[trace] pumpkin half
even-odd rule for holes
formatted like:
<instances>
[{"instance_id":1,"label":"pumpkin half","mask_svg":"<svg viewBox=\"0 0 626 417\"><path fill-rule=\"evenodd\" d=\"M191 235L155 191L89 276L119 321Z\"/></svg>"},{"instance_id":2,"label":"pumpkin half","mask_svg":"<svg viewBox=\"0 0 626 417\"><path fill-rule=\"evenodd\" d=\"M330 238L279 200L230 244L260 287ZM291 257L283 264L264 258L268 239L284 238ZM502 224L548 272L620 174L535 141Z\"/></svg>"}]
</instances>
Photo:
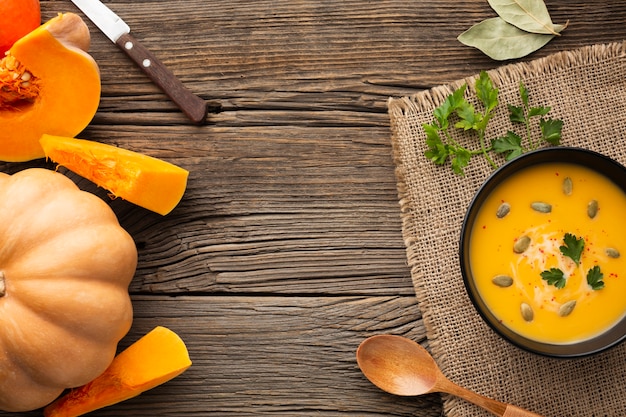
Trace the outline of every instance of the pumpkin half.
<instances>
[{"instance_id":1,"label":"pumpkin half","mask_svg":"<svg viewBox=\"0 0 626 417\"><path fill-rule=\"evenodd\" d=\"M46 157L80 175L111 192L114 197L118 197L162 215L168 214L181 200L185 192L189 171L165 161L146 155L110 145L88 140L48 135L43 135L40 141L45 153Z\"/></svg>"},{"instance_id":2,"label":"pumpkin half","mask_svg":"<svg viewBox=\"0 0 626 417\"><path fill-rule=\"evenodd\" d=\"M90 43L89 29L78 15L66 12L55 17L17 41L0 62L0 129L0 160L12 162L26 161L43 157L44 153L39 143L40 136L44 133L68 136L75 136L89 124L97 110L100 101L101 87L99 69L93 58L87 53Z\"/></svg>"},{"instance_id":3,"label":"pumpkin half","mask_svg":"<svg viewBox=\"0 0 626 417\"><path fill-rule=\"evenodd\" d=\"M0 238L0 371L0 409L7 411L25 411L40 408L58 397L65 388L80 386L100 375L113 360L119 340L128 332L132 322L132 306L128 291L137 263L137 252L132 237L121 227L111 208L95 195L80 190L70 179L59 173L45 169L30 168L11 175L0 173Z\"/></svg>"}]
</instances>

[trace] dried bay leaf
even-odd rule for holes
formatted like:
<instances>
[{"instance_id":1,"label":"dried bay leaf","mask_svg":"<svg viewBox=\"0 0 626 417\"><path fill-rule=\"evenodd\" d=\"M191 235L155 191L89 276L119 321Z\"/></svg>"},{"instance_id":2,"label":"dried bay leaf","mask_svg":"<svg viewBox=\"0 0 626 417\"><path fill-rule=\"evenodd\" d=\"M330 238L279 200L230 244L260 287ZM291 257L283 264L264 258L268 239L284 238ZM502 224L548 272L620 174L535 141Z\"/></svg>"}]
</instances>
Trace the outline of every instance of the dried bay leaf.
<instances>
[{"instance_id":1,"label":"dried bay leaf","mask_svg":"<svg viewBox=\"0 0 626 417\"><path fill-rule=\"evenodd\" d=\"M546 34L540 34L528 32L508 23L503 19L499 17L487 19L473 26L469 29L458 36L458 40L465 45L477 48L494 60L505 60L521 58L539 49L549 42L556 35Z\"/></svg>"},{"instance_id":2,"label":"dried bay leaf","mask_svg":"<svg viewBox=\"0 0 626 417\"><path fill-rule=\"evenodd\" d=\"M566 25L554 25L546 6L543 0L488 0L489 4L498 15L508 23L513 25L525 31L533 33L559 35L560 32L565 29Z\"/></svg>"}]
</instances>

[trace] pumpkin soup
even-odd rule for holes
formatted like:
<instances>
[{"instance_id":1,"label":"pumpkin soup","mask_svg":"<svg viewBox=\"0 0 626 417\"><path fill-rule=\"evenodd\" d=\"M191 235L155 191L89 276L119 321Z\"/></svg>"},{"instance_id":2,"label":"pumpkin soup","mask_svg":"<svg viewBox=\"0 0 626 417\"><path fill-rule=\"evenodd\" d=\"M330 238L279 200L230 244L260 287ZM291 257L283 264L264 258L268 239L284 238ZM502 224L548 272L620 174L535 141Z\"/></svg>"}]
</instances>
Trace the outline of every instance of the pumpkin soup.
<instances>
[{"instance_id":1,"label":"pumpkin soup","mask_svg":"<svg viewBox=\"0 0 626 417\"><path fill-rule=\"evenodd\" d=\"M582 166L564 163L544 163L520 170L496 187L485 200L473 224L469 248L470 266L477 290L490 311L509 329L529 339L549 344L569 344L589 339L607 330L623 318L626 310L626 259L626 222L620 221L626 211L626 195L618 186L603 175Z\"/></svg>"}]
</instances>

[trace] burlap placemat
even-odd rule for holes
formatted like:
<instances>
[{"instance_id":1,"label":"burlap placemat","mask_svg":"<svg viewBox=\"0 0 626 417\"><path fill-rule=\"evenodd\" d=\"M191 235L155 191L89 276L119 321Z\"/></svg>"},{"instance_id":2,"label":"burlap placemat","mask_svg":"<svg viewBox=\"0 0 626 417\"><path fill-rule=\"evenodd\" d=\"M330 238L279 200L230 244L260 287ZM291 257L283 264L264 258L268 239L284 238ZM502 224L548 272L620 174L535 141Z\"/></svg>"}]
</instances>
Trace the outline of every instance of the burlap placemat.
<instances>
[{"instance_id":1,"label":"burlap placemat","mask_svg":"<svg viewBox=\"0 0 626 417\"><path fill-rule=\"evenodd\" d=\"M485 395L526 408L548 417L581 416L626 416L626 344L595 356L579 359L553 359L522 351L499 338L480 318L467 296L460 273L458 246L462 219L473 195L492 170L482 158L473 158L464 178L453 174L449 166L436 166L425 157L425 137L421 125L433 121L432 112L453 90L467 82L470 97L475 96L473 86L476 76L411 96L389 100L388 106L407 254L418 301L427 327L430 349L445 375L455 382ZM531 105L551 105L550 116L564 121L562 144L592 149L626 164L626 42L594 46L557 54L531 62L508 65L489 72L500 92L500 102L521 105L518 90L520 79L528 87ZM444 396L444 411L449 417L491 415L474 406L454 397ZM501 105L490 125L487 137L501 136L511 128L506 107Z\"/></svg>"}]
</instances>

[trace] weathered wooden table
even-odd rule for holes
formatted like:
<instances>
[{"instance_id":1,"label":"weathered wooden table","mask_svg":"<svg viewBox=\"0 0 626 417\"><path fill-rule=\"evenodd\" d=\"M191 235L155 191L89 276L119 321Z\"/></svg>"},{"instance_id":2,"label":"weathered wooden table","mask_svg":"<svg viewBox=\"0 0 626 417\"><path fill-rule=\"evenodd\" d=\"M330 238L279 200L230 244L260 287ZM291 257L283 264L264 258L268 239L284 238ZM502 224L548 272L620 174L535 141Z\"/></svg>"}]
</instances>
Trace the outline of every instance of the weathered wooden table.
<instances>
[{"instance_id":1,"label":"weathered wooden table","mask_svg":"<svg viewBox=\"0 0 626 417\"><path fill-rule=\"evenodd\" d=\"M103 91L99 112L81 136L166 159L191 171L187 193L175 211L164 217L116 199L110 203L139 248L139 267L130 289L135 309L135 322L120 347L125 347L158 324L168 326L186 340L194 365L182 376L136 398L92 414L100 416L430 416L442 415L441 400L436 393L419 398L396 398L377 389L362 376L355 361L355 348L368 336L384 333L400 334L428 344L406 262L391 150L387 98L407 95L501 65L456 40L456 36L476 22L495 15L485 0L347 1L104 0L130 24L133 33L193 91L211 103L212 111L204 127L192 126L159 89L92 25L92 54L100 65ZM580 46L626 40L626 4L621 0L546 0L555 23L571 22L562 36L525 60ZM41 0L43 20L65 11L79 12L68 0ZM31 166L54 166L41 160L23 164L0 163L1 171L12 173ZM106 192L73 175L80 186L106 198Z\"/></svg>"}]
</instances>

